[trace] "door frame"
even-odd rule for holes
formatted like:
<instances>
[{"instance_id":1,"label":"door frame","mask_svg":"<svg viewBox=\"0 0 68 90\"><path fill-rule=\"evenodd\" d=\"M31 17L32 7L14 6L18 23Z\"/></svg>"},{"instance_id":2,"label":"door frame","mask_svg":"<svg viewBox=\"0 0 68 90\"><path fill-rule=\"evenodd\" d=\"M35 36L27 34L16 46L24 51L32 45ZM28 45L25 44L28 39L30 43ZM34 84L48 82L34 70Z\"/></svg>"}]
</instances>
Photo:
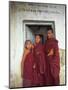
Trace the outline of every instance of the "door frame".
<instances>
[{"instance_id":1,"label":"door frame","mask_svg":"<svg viewBox=\"0 0 68 90\"><path fill-rule=\"evenodd\" d=\"M27 37L26 26L29 25L51 25L53 29L54 35L56 38L55 27L55 21L48 21L36 20L23 20L23 24L24 36L23 35L24 39L24 43Z\"/></svg>"}]
</instances>

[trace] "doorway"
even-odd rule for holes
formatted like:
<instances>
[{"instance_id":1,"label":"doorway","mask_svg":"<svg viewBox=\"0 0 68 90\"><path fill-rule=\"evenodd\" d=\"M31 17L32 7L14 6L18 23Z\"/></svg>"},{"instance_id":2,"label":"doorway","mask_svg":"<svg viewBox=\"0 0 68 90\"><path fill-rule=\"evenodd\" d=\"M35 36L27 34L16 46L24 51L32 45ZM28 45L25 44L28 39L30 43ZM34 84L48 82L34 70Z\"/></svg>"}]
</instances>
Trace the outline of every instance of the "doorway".
<instances>
[{"instance_id":1,"label":"doorway","mask_svg":"<svg viewBox=\"0 0 68 90\"><path fill-rule=\"evenodd\" d=\"M31 22L27 21L25 22L24 23L24 28L25 40L27 40L27 39L32 41L33 44L35 40L35 35L38 34L41 36L41 41L44 45L47 35L47 32L48 28L53 28L54 32L53 30L55 36L55 25L54 21L43 21L45 22L39 21L41 22L37 21L39 22L35 21L31 21L33 22L29 21Z\"/></svg>"}]
</instances>

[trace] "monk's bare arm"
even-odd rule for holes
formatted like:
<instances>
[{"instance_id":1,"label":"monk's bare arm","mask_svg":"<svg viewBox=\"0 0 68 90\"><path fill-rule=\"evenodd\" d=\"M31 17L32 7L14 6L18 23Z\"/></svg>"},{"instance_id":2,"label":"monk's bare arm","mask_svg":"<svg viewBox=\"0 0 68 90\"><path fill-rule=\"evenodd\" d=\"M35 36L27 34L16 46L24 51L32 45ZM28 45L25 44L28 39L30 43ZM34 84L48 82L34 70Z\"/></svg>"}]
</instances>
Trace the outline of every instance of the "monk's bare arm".
<instances>
[{"instance_id":1,"label":"monk's bare arm","mask_svg":"<svg viewBox=\"0 0 68 90\"><path fill-rule=\"evenodd\" d=\"M52 48L48 54L48 56L54 55L54 50Z\"/></svg>"},{"instance_id":2,"label":"monk's bare arm","mask_svg":"<svg viewBox=\"0 0 68 90\"><path fill-rule=\"evenodd\" d=\"M21 77L23 77L23 69L24 65L25 55L23 53L21 64Z\"/></svg>"}]
</instances>

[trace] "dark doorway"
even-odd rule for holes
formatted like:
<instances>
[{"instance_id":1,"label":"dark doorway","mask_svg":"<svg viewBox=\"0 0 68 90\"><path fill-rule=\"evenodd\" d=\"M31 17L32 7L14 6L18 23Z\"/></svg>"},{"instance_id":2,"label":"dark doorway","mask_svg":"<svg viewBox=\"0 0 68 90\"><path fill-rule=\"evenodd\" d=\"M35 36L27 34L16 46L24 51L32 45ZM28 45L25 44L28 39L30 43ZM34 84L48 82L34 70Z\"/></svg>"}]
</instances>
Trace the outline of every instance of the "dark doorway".
<instances>
[{"instance_id":1,"label":"dark doorway","mask_svg":"<svg viewBox=\"0 0 68 90\"><path fill-rule=\"evenodd\" d=\"M37 25L33 24L35 25L26 25L26 38L31 40L33 43L35 39L35 35L38 34L41 36L41 40L43 40L40 42L45 43L45 41L47 36L47 32L48 28L52 28L52 25Z\"/></svg>"}]
</instances>

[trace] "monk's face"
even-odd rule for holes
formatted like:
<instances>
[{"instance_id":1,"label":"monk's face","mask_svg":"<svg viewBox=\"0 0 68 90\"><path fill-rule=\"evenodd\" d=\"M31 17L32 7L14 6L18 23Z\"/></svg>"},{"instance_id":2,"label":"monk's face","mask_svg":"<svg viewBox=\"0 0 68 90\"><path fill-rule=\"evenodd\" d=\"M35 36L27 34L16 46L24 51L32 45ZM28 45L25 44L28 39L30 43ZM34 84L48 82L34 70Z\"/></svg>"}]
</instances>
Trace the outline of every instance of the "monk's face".
<instances>
[{"instance_id":1,"label":"monk's face","mask_svg":"<svg viewBox=\"0 0 68 90\"><path fill-rule=\"evenodd\" d=\"M35 38L35 43L40 43L41 39L39 35L38 34Z\"/></svg>"},{"instance_id":2,"label":"monk's face","mask_svg":"<svg viewBox=\"0 0 68 90\"><path fill-rule=\"evenodd\" d=\"M54 37L53 36L53 33L50 29L47 33L47 37L50 38Z\"/></svg>"},{"instance_id":3,"label":"monk's face","mask_svg":"<svg viewBox=\"0 0 68 90\"><path fill-rule=\"evenodd\" d=\"M31 49L32 47L32 43L29 41L28 40L26 47L27 49Z\"/></svg>"}]
</instances>

